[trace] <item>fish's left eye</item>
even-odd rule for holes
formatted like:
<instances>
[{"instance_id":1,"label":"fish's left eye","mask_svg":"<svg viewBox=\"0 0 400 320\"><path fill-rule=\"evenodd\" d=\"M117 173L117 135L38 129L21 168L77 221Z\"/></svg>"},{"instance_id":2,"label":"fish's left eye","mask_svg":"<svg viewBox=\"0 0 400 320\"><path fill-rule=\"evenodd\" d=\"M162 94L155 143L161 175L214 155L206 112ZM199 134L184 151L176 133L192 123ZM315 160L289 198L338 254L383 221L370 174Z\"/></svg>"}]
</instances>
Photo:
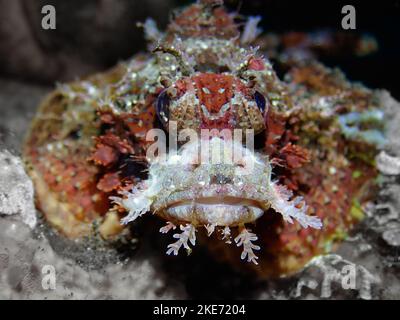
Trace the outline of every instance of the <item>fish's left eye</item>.
<instances>
[{"instance_id":1,"label":"fish's left eye","mask_svg":"<svg viewBox=\"0 0 400 320\"><path fill-rule=\"evenodd\" d=\"M169 117L169 108L170 100L166 89L159 94L156 104L156 109L157 115L163 125L166 127L168 123Z\"/></svg>"},{"instance_id":2,"label":"fish's left eye","mask_svg":"<svg viewBox=\"0 0 400 320\"><path fill-rule=\"evenodd\" d=\"M261 112L264 112L266 108L266 100L264 96L260 93L257 90L254 94L254 99L257 105Z\"/></svg>"}]
</instances>

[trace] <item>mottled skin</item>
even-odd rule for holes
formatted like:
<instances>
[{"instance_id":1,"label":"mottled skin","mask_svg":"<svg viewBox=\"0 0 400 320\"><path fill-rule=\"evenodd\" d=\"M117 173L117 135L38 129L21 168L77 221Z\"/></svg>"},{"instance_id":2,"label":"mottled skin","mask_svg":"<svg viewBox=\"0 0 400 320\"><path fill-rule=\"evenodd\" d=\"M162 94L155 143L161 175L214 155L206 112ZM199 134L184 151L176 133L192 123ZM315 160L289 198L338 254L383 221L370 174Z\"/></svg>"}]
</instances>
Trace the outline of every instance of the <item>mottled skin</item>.
<instances>
[{"instance_id":1,"label":"mottled skin","mask_svg":"<svg viewBox=\"0 0 400 320\"><path fill-rule=\"evenodd\" d=\"M282 63L288 71L284 81L278 78L269 62L249 46L248 39L241 39L239 27L223 7L213 5L216 1L204 1L188 7L171 22L160 43L157 31L145 26L152 53L138 55L108 72L60 87L44 101L34 120L25 144L24 153L28 171L35 182L37 205L51 225L70 238L78 238L98 233L109 242L128 233L119 220L127 214L123 208L115 205L109 198L129 189L145 178L147 142L145 136L149 129L166 126L170 120L177 121L178 129L216 128L220 129L251 128L255 130L258 151L268 156L273 167L274 178L288 189L304 197L311 215L319 217L324 225L322 229L304 229L297 223L289 224L269 208L252 228L259 238L257 243L262 247L257 266L251 267L260 275L274 276L295 272L314 256L331 250L362 217L361 205L373 195L373 181L377 174L373 161L377 147L367 141L346 139L338 123L338 116L355 111L359 112L378 107L373 91L349 83L340 72L331 70L310 59ZM249 268L249 265L239 265L237 249L225 245L218 233L214 233L211 238L201 238L217 259L226 260L241 268ZM259 109L257 94L261 94L265 101L265 109ZM167 93L168 100L157 113L156 106ZM381 127L376 123L367 123L366 127ZM262 45L262 38L253 40ZM186 102L179 101L184 96Z\"/></svg>"}]
</instances>

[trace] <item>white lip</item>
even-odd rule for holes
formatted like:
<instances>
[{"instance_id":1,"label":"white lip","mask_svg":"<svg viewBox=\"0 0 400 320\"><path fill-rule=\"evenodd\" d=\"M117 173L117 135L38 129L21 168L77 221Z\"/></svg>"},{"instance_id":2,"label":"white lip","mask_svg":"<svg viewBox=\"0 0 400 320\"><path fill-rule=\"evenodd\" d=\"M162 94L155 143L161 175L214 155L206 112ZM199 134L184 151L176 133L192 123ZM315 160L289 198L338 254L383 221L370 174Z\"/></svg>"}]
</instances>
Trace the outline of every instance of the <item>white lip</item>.
<instances>
[{"instance_id":1,"label":"white lip","mask_svg":"<svg viewBox=\"0 0 400 320\"><path fill-rule=\"evenodd\" d=\"M199 224L211 224L222 226L231 226L254 221L260 217L265 212L256 202L242 198L226 197L221 198L213 197L211 198L203 198L195 199L190 202L186 201L177 203L168 207L165 211L165 214L175 219L186 221L195 221Z\"/></svg>"}]
</instances>

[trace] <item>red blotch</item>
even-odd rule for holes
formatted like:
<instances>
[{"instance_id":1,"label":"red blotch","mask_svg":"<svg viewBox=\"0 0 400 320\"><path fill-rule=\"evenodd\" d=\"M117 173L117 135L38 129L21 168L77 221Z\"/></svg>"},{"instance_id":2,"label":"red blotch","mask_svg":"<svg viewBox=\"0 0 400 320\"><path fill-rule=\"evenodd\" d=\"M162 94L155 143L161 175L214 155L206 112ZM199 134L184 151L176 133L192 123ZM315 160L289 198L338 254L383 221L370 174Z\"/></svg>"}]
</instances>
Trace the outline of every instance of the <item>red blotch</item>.
<instances>
[{"instance_id":1,"label":"red blotch","mask_svg":"<svg viewBox=\"0 0 400 320\"><path fill-rule=\"evenodd\" d=\"M253 58L249 61L248 68L250 70L261 71L265 69L265 65L263 60L258 58Z\"/></svg>"},{"instance_id":2,"label":"red blotch","mask_svg":"<svg viewBox=\"0 0 400 320\"><path fill-rule=\"evenodd\" d=\"M287 166L292 169L300 168L301 167L306 163L310 161L310 156L308 151L300 146L289 143L280 150L281 155L286 159Z\"/></svg>"},{"instance_id":3,"label":"red blotch","mask_svg":"<svg viewBox=\"0 0 400 320\"><path fill-rule=\"evenodd\" d=\"M96 164L104 166L107 166L114 163L118 160L118 152L113 148L109 146L102 144L98 144L97 147L96 151L94 153L91 158Z\"/></svg>"},{"instance_id":4,"label":"red blotch","mask_svg":"<svg viewBox=\"0 0 400 320\"><path fill-rule=\"evenodd\" d=\"M120 178L118 173L106 173L101 179L97 185L97 188L102 191L106 192L110 192L118 188L121 184Z\"/></svg>"}]
</instances>

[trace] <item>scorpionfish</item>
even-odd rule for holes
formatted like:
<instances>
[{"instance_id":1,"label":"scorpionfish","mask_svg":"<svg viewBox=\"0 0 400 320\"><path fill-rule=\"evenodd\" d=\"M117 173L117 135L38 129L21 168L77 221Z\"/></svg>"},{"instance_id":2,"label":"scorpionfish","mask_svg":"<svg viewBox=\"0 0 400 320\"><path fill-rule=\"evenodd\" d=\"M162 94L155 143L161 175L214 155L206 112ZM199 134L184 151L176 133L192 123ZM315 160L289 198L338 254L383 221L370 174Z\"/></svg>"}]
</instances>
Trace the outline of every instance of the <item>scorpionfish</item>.
<instances>
[{"instance_id":1,"label":"scorpionfish","mask_svg":"<svg viewBox=\"0 0 400 320\"><path fill-rule=\"evenodd\" d=\"M61 85L45 99L32 123L23 150L27 170L35 184L37 206L49 224L70 239L98 236L108 243L130 235L128 226L143 215L153 214L166 222L160 233L173 233L174 240L166 249L166 253L176 255L181 250L190 252L198 239L217 260L228 262L264 276L275 276L296 272L313 257L331 251L363 217L362 205L374 196L377 173L373 159L384 141L381 108L375 92L360 85L350 83L340 71L325 67L309 53L297 55L283 42L271 49L270 38L260 35L259 17L242 17L227 10L221 1L202 0L176 11L164 33L159 31L154 21L148 18L142 25L148 45L148 53L140 53L110 70L70 83ZM274 68L268 55L274 51ZM251 263L237 263L238 257ZM280 77L274 70L275 66L280 68Z\"/></svg>"}]
</instances>

